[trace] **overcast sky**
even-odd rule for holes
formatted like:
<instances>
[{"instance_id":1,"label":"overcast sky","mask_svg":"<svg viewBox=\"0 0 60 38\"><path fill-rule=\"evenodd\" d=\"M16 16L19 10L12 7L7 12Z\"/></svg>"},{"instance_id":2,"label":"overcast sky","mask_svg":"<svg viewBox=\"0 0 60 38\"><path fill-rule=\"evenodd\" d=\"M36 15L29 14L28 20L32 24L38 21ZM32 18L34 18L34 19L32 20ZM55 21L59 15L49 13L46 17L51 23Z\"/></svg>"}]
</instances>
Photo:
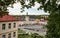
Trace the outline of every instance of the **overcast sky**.
<instances>
[{"instance_id":1,"label":"overcast sky","mask_svg":"<svg viewBox=\"0 0 60 38\"><path fill-rule=\"evenodd\" d=\"M12 15L26 15L27 11L29 15L38 15L45 14L45 15L50 13L46 13L42 10L37 10L37 8L41 5L37 3L35 3L35 6L29 9L25 9L27 8L23 9L25 10L22 14L21 11L20 13L21 9L20 10L21 6L19 2L17 3L16 3L12 6L14 6L14 8L8 7L9 11L9 14Z\"/></svg>"}]
</instances>

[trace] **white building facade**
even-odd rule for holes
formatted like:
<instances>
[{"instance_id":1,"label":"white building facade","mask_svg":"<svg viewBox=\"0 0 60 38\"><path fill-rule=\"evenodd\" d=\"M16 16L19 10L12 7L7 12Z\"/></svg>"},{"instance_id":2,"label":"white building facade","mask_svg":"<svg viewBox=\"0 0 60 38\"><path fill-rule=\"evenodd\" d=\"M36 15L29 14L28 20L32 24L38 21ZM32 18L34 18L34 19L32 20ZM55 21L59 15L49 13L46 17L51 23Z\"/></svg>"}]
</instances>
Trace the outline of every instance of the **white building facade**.
<instances>
[{"instance_id":1,"label":"white building facade","mask_svg":"<svg viewBox=\"0 0 60 38\"><path fill-rule=\"evenodd\" d=\"M2 18L6 18L4 19L0 19L0 38L18 38L18 31L17 33L18 27L18 21L12 18L11 16L6 16ZM10 19L7 17L11 17Z\"/></svg>"}]
</instances>

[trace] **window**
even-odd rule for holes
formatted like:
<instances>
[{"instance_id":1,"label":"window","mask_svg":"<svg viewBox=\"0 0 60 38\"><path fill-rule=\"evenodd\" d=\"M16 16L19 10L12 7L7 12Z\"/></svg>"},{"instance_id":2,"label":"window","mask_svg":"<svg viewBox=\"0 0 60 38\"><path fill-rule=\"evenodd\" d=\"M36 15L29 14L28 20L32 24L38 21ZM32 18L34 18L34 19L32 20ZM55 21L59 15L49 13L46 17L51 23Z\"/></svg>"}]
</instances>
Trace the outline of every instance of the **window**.
<instances>
[{"instance_id":1,"label":"window","mask_svg":"<svg viewBox=\"0 0 60 38\"><path fill-rule=\"evenodd\" d=\"M16 36L16 32L14 32L13 35L14 38Z\"/></svg>"},{"instance_id":2,"label":"window","mask_svg":"<svg viewBox=\"0 0 60 38\"><path fill-rule=\"evenodd\" d=\"M16 23L15 22L13 27L15 28L16 27Z\"/></svg>"},{"instance_id":3,"label":"window","mask_svg":"<svg viewBox=\"0 0 60 38\"><path fill-rule=\"evenodd\" d=\"M8 28L11 29L11 24L10 22Z\"/></svg>"},{"instance_id":4,"label":"window","mask_svg":"<svg viewBox=\"0 0 60 38\"><path fill-rule=\"evenodd\" d=\"M11 38L11 33L9 33L8 36L8 38Z\"/></svg>"},{"instance_id":5,"label":"window","mask_svg":"<svg viewBox=\"0 0 60 38\"><path fill-rule=\"evenodd\" d=\"M5 30L6 26L5 24L2 24L2 30Z\"/></svg>"},{"instance_id":6,"label":"window","mask_svg":"<svg viewBox=\"0 0 60 38\"><path fill-rule=\"evenodd\" d=\"M2 35L2 38L6 38L6 35Z\"/></svg>"}]
</instances>

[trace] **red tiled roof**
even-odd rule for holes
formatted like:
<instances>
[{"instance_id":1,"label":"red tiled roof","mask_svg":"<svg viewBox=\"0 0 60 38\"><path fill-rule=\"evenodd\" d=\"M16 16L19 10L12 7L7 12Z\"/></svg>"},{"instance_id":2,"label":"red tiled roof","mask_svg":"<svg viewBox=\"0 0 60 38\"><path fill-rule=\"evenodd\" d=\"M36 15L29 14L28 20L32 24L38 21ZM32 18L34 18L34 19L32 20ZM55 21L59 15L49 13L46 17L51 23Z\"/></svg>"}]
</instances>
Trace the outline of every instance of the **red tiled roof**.
<instances>
[{"instance_id":1,"label":"red tiled roof","mask_svg":"<svg viewBox=\"0 0 60 38\"><path fill-rule=\"evenodd\" d=\"M0 17L0 22L3 21L18 21L18 19L14 18L15 17L8 15L3 16L1 19Z\"/></svg>"}]
</instances>

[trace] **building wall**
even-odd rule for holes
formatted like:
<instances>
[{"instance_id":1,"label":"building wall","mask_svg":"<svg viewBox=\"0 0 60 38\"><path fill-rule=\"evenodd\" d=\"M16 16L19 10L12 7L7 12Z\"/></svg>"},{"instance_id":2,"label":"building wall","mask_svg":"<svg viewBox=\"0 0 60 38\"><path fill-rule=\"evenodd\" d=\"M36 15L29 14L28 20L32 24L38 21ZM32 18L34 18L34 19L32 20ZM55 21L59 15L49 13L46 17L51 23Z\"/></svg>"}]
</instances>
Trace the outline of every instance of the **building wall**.
<instances>
[{"instance_id":1,"label":"building wall","mask_svg":"<svg viewBox=\"0 0 60 38\"><path fill-rule=\"evenodd\" d=\"M29 21L29 16L26 16L25 19L27 21Z\"/></svg>"},{"instance_id":2,"label":"building wall","mask_svg":"<svg viewBox=\"0 0 60 38\"><path fill-rule=\"evenodd\" d=\"M6 35L6 38L8 38L8 34L11 33L11 38L16 38L18 38L17 31L15 31L7 33L5 33L0 35L0 38L2 38L2 35ZM13 37L13 32L14 32L16 32L16 36L14 37Z\"/></svg>"},{"instance_id":3,"label":"building wall","mask_svg":"<svg viewBox=\"0 0 60 38\"><path fill-rule=\"evenodd\" d=\"M18 26L18 22L16 21L12 22L0 22L0 38L2 38L2 35L5 34L6 36L6 38L8 38L8 34L11 33L11 38L17 38L18 36L17 32ZM4 30L2 30L2 24L6 24L6 29ZM16 37L13 37L13 32L16 32ZM11 29L8 28L9 23L11 23ZM14 23L16 23L16 27L14 29L13 25L14 27Z\"/></svg>"}]
</instances>

